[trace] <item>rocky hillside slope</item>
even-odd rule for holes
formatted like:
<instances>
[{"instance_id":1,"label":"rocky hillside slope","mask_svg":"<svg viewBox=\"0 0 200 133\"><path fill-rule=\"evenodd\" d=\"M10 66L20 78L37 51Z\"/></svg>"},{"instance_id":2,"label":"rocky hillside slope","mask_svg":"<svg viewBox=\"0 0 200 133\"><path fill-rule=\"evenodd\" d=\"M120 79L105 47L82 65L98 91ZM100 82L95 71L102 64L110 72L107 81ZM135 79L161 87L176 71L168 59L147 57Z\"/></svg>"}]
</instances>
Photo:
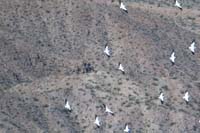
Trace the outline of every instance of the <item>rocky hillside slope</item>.
<instances>
[{"instance_id":1,"label":"rocky hillside slope","mask_svg":"<svg viewBox=\"0 0 200 133\"><path fill-rule=\"evenodd\" d=\"M0 133L7 133L119 133L123 132L124 126L127 122L133 133L200 133L200 127L200 27L200 15L199 4L197 0L190 1L189 3L183 0L184 5L188 4L191 6L186 6L182 12L173 6L173 0L168 1L162 0L143 2L136 0L125 1L129 12L128 14L119 9L118 0L0 0L0 37ZM197 51L195 55L192 55L188 48L194 38L197 44ZM103 49L106 44L112 49L112 55L109 60L103 53ZM83 71L83 63L90 63L95 70L87 74ZM64 98L68 99L73 109L73 112L67 112L64 108ZM169 56L174 48L176 55L176 63L173 67L169 60ZM94 124L95 114L99 116L102 123L102 127L97 129ZM114 116L105 114L103 104L107 105L115 112ZM187 89L191 97L189 104L185 103L182 98ZM125 76L117 70L119 61L125 66ZM161 104L158 98L160 91L164 92L166 102Z\"/></svg>"}]
</instances>

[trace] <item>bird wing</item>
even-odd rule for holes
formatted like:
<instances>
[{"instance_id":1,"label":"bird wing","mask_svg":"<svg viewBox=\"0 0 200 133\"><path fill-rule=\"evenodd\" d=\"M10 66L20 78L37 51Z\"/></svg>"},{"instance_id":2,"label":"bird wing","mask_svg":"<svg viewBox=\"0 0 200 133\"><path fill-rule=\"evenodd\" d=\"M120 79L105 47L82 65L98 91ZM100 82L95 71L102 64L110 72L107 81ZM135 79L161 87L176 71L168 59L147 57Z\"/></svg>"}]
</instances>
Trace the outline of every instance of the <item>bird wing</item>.
<instances>
[{"instance_id":1,"label":"bird wing","mask_svg":"<svg viewBox=\"0 0 200 133\"><path fill-rule=\"evenodd\" d=\"M113 112L109 109L108 108L108 112L112 114Z\"/></svg>"},{"instance_id":2,"label":"bird wing","mask_svg":"<svg viewBox=\"0 0 200 133\"><path fill-rule=\"evenodd\" d=\"M127 124L124 131L128 132L129 130L128 126Z\"/></svg>"},{"instance_id":3,"label":"bird wing","mask_svg":"<svg viewBox=\"0 0 200 133\"><path fill-rule=\"evenodd\" d=\"M66 106L69 110L70 108L70 106L68 102L67 101Z\"/></svg>"},{"instance_id":4,"label":"bird wing","mask_svg":"<svg viewBox=\"0 0 200 133\"><path fill-rule=\"evenodd\" d=\"M126 130L128 128L128 124L125 124L124 130L125 129Z\"/></svg>"},{"instance_id":5,"label":"bird wing","mask_svg":"<svg viewBox=\"0 0 200 133\"><path fill-rule=\"evenodd\" d=\"M96 117L95 123L99 126L100 126L99 119L99 117Z\"/></svg>"},{"instance_id":6,"label":"bird wing","mask_svg":"<svg viewBox=\"0 0 200 133\"><path fill-rule=\"evenodd\" d=\"M181 8L181 4L176 0L176 1L175 5L180 8Z\"/></svg>"},{"instance_id":7,"label":"bird wing","mask_svg":"<svg viewBox=\"0 0 200 133\"><path fill-rule=\"evenodd\" d=\"M195 48L195 43L194 41L191 45L191 47Z\"/></svg>"},{"instance_id":8,"label":"bird wing","mask_svg":"<svg viewBox=\"0 0 200 133\"><path fill-rule=\"evenodd\" d=\"M107 46L105 46L104 51L106 54L107 50Z\"/></svg>"},{"instance_id":9,"label":"bird wing","mask_svg":"<svg viewBox=\"0 0 200 133\"><path fill-rule=\"evenodd\" d=\"M162 101L163 97L162 92L159 97L159 99L161 99Z\"/></svg>"},{"instance_id":10,"label":"bird wing","mask_svg":"<svg viewBox=\"0 0 200 133\"><path fill-rule=\"evenodd\" d=\"M121 63L119 69L120 67L120 70L124 71L124 69L122 65Z\"/></svg>"},{"instance_id":11,"label":"bird wing","mask_svg":"<svg viewBox=\"0 0 200 133\"><path fill-rule=\"evenodd\" d=\"M172 57L175 57L175 52L173 52L172 55Z\"/></svg>"},{"instance_id":12,"label":"bird wing","mask_svg":"<svg viewBox=\"0 0 200 133\"><path fill-rule=\"evenodd\" d=\"M189 98L189 94L190 93L186 92L183 98L186 100Z\"/></svg>"},{"instance_id":13,"label":"bird wing","mask_svg":"<svg viewBox=\"0 0 200 133\"><path fill-rule=\"evenodd\" d=\"M124 4L121 2L120 8L124 10L127 10Z\"/></svg>"}]
</instances>

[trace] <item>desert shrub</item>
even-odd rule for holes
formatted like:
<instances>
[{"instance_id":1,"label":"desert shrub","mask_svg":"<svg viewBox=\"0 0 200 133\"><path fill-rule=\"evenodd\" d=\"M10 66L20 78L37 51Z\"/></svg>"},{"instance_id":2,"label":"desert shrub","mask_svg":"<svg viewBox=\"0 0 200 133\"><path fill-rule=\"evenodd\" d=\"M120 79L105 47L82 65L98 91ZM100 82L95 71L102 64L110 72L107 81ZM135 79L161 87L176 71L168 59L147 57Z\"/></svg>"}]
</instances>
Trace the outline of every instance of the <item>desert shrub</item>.
<instances>
[{"instance_id":1,"label":"desert shrub","mask_svg":"<svg viewBox=\"0 0 200 133\"><path fill-rule=\"evenodd\" d=\"M175 125L176 123L175 122L171 122L170 125L171 126Z\"/></svg>"},{"instance_id":2,"label":"desert shrub","mask_svg":"<svg viewBox=\"0 0 200 133\"><path fill-rule=\"evenodd\" d=\"M129 103L124 107L131 107L131 103Z\"/></svg>"},{"instance_id":3,"label":"desert shrub","mask_svg":"<svg viewBox=\"0 0 200 133\"><path fill-rule=\"evenodd\" d=\"M122 82L118 82L118 85L122 85Z\"/></svg>"},{"instance_id":4,"label":"desert shrub","mask_svg":"<svg viewBox=\"0 0 200 133\"><path fill-rule=\"evenodd\" d=\"M117 109L120 111L118 112L122 112L122 109L121 108Z\"/></svg>"},{"instance_id":5,"label":"desert shrub","mask_svg":"<svg viewBox=\"0 0 200 133\"><path fill-rule=\"evenodd\" d=\"M169 90L168 86L166 85L165 85L160 88L166 91Z\"/></svg>"},{"instance_id":6,"label":"desert shrub","mask_svg":"<svg viewBox=\"0 0 200 133\"><path fill-rule=\"evenodd\" d=\"M114 90L119 91L120 91L120 88L114 88Z\"/></svg>"},{"instance_id":7,"label":"desert shrub","mask_svg":"<svg viewBox=\"0 0 200 133\"><path fill-rule=\"evenodd\" d=\"M158 84L154 82L154 83L151 84L154 86L158 86Z\"/></svg>"},{"instance_id":8,"label":"desert shrub","mask_svg":"<svg viewBox=\"0 0 200 133\"><path fill-rule=\"evenodd\" d=\"M140 103L139 99L136 99L135 103L137 104L141 104Z\"/></svg>"},{"instance_id":9,"label":"desert shrub","mask_svg":"<svg viewBox=\"0 0 200 133\"><path fill-rule=\"evenodd\" d=\"M155 81L157 81L159 80L155 77L153 77L154 82Z\"/></svg>"},{"instance_id":10,"label":"desert shrub","mask_svg":"<svg viewBox=\"0 0 200 133\"><path fill-rule=\"evenodd\" d=\"M187 18L191 20L195 20L196 18L195 17L187 16Z\"/></svg>"}]
</instances>

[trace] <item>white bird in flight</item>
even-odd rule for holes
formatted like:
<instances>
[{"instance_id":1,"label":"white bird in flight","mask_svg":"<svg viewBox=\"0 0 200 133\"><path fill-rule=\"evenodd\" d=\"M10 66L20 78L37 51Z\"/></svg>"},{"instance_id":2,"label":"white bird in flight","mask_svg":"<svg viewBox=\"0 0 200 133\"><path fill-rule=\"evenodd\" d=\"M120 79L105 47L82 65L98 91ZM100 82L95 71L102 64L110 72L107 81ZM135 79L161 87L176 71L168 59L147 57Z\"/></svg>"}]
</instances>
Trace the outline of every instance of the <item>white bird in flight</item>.
<instances>
[{"instance_id":1,"label":"white bird in flight","mask_svg":"<svg viewBox=\"0 0 200 133\"><path fill-rule=\"evenodd\" d=\"M103 105L105 109L105 112L109 114L114 115L114 112L110 111L112 110L110 109L104 104Z\"/></svg>"},{"instance_id":2,"label":"white bird in flight","mask_svg":"<svg viewBox=\"0 0 200 133\"><path fill-rule=\"evenodd\" d=\"M118 66L118 70L120 70L124 75L125 73L124 68L120 62L119 62Z\"/></svg>"},{"instance_id":3,"label":"white bird in flight","mask_svg":"<svg viewBox=\"0 0 200 133\"><path fill-rule=\"evenodd\" d=\"M183 97L183 98L186 102L187 104L189 101L189 95L188 91L186 91L184 96Z\"/></svg>"},{"instance_id":4,"label":"white bird in flight","mask_svg":"<svg viewBox=\"0 0 200 133\"><path fill-rule=\"evenodd\" d=\"M121 9L127 13L128 13L128 11L126 7L123 3L123 2L120 1L120 9Z\"/></svg>"},{"instance_id":5,"label":"white bird in flight","mask_svg":"<svg viewBox=\"0 0 200 133\"><path fill-rule=\"evenodd\" d=\"M196 50L195 44L196 44L195 40L193 40L189 48L193 55L194 53L195 55L195 48Z\"/></svg>"},{"instance_id":6,"label":"white bird in flight","mask_svg":"<svg viewBox=\"0 0 200 133\"><path fill-rule=\"evenodd\" d=\"M182 9L182 7L179 1L177 0L175 0L175 6L178 7L181 11Z\"/></svg>"},{"instance_id":7,"label":"white bird in flight","mask_svg":"<svg viewBox=\"0 0 200 133\"><path fill-rule=\"evenodd\" d=\"M159 96L159 98L162 104L164 103L164 94L161 92Z\"/></svg>"},{"instance_id":8,"label":"white bird in flight","mask_svg":"<svg viewBox=\"0 0 200 133\"><path fill-rule=\"evenodd\" d=\"M129 133L130 132L130 128L129 130L128 124L125 124L124 132Z\"/></svg>"},{"instance_id":9,"label":"white bird in flight","mask_svg":"<svg viewBox=\"0 0 200 133\"><path fill-rule=\"evenodd\" d=\"M111 56L111 52L108 46L109 45L106 45L104 51L104 52L109 58Z\"/></svg>"},{"instance_id":10,"label":"white bird in flight","mask_svg":"<svg viewBox=\"0 0 200 133\"><path fill-rule=\"evenodd\" d=\"M97 126L99 129L100 125L100 121L98 116L96 114L95 117L95 122L94 122Z\"/></svg>"},{"instance_id":11,"label":"white bird in flight","mask_svg":"<svg viewBox=\"0 0 200 133\"><path fill-rule=\"evenodd\" d=\"M72 111L71 106L70 107L69 103L67 99L65 99L65 109L70 110L68 111Z\"/></svg>"},{"instance_id":12,"label":"white bird in flight","mask_svg":"<svg viewBox=\"0 0 200 133\"><path fill-rule=\"evenodd\" d=\"M176 59L175 54L174 50L173 50L171 55L170 58L169 58L172 63L173 66L175 62L175 57Z\"/></svg>"}]
</instances>

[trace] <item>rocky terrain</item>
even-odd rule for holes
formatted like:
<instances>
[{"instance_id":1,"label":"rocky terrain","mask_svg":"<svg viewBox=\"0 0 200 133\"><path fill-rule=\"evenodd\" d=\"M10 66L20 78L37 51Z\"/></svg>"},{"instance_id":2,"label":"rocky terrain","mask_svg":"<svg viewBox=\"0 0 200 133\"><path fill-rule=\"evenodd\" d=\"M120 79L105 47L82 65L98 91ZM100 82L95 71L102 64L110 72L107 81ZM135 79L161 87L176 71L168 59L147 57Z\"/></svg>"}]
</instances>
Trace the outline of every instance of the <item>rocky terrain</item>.
<instances>
[{"instance_id":1,"label":"rocky terrain","mask_svg":"<svg viewBox=\"0 0 200 133\"><path fill-rule=\"evenodd\" d=\"M124 128L125 123L128 123L132 133L200 133L200 76L200 1L196 0L180 0L183 5L183 12L173 6L173 0L128 0L124 1L128 9L128 14L119 9L119 4L118 0L0 0L0 37L0 133L122 133ZM197 44L196 54L192 55L188 48L194 38ZM106 44L112 49L112 55L109 59L104 55L103 51ZM176 64L172 67L169 57L173 49L176 51ZM90 63L95 70L89 73L85 73L83 63ZM64 109L64 98L68 99L72 107L73 111L69 112ZM108 105L115 113L114 117L105 113L103 104ZM191 97L189 104L186 104L182 97L187 89ZM94 125L95 115L99 115L102 125L99 129ZM125 66L125 73L124 75L117 69L119 61ZM163 105L161 104L158 97L162 90L166 99Z\"/></svg>"}]
</instances>

